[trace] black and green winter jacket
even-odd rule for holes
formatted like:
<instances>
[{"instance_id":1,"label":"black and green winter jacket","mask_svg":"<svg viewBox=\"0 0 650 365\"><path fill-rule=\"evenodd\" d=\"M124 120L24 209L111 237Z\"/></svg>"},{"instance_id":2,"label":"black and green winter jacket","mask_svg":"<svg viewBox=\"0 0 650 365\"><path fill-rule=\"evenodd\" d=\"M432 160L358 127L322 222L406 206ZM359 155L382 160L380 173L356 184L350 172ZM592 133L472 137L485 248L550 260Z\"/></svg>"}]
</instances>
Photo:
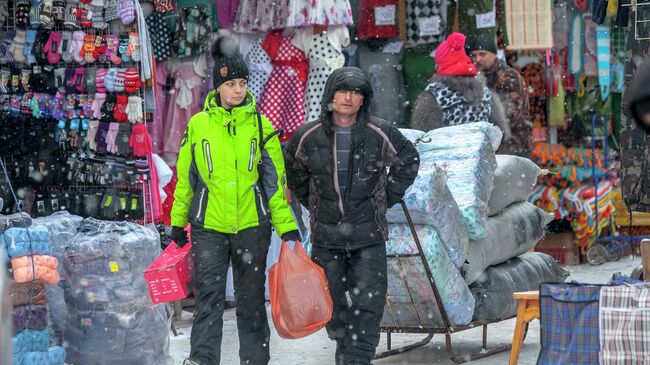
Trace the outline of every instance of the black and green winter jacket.
<instances>
[{"instance_id":1,"label":"black and green winter jacket","mask_svg":"<svg viewBox=\"0 0 650 365\"><path fill-rule=\"evenodd\" d=\"M261 222L270 221L280 235L297 229L285 192L286 176L281 146L277 135L271 137L260 151L260 134L254 96L249 92L243 105L229 111L218 105L216 92L212 91L206 98L204 109L191 118L182 141L177 164L178 181L174 195L175 199L171 215L171 226L184 227L187 223L219 232L235 234L244 229L259 226ZM264 139L274 134L273 125L265 118L261 117ZM261 162L262 177L258 172L258 166Z\"/></svg>"}]
</instances>

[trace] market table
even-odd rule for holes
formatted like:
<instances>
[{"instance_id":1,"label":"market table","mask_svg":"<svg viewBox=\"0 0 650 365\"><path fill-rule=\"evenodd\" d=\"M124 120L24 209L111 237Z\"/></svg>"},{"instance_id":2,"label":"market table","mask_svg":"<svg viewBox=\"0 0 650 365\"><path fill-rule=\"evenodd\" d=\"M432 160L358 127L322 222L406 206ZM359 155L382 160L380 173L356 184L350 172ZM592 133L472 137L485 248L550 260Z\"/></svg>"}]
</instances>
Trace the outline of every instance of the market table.
<instances>
[{"instance_id":1,"label":"market table","mask_svg":"<svg viewBox=\"0 0 650 365\"><path fill-rule=\"evenodd\" d=\"M528 329L528 325L531 321L540 317L540 311L539 290L533 291L521 292L513 293L513 298L519 300L516 324L512 342L512 349L509 362L510 365L516 365L518 361L521 348L525 335Z\"/></svg>"}]
</instances>

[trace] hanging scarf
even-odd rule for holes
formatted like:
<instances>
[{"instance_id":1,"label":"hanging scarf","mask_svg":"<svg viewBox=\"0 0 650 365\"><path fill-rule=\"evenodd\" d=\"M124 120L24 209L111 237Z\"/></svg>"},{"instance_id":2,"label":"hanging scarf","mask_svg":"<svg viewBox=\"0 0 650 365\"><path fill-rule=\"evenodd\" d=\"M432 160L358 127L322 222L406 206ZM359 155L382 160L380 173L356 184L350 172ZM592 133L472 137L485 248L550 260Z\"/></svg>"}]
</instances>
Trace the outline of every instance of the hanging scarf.
<instances>
[{"instance_id":1,"label":"hanging scarf","mask_svg":"<svg viewBox=\"0 0 650 365\"><path fill-rule=\"evenodd\" d=\"M571 32L569 44L569 72L575 76L576 81L580 78L576 77L581 74L583 70L583 61L584 47L583 43L584 35L584 21L582 16L580 13L574 12L571 22ZM577 81L575 89L579 88Z\"/></svg>"},{"instance_id":2,"label":"hanging scarf","mask_svg":"<svg viewBox=\"0 0 650 365\"><path fill-rule=\"evenodd\" d=\"M598 74L601 98L604 102L610 94L610 86L611 82L610 73L610 59L611 55L610 48L610 39L609 26L598 26L596 35L597 39Z\"/></svg>"}]
</instances>

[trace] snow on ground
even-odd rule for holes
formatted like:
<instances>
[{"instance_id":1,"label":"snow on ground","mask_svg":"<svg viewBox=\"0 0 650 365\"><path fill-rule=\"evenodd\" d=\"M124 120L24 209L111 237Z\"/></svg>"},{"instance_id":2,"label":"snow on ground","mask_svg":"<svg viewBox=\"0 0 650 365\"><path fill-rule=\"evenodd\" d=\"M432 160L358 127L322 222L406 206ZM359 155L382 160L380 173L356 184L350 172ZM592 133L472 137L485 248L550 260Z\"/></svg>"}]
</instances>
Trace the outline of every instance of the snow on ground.
<instances>
[{"instance_id":1,"label":"snow on ground","mask_svg":"<svg viewBox=\"0 0 650 365\"><path fill-rule=\"evenodd\" d=\"M295 340L285 340L280 338L274 330L269 308L268 313L271 330L271 365L330 365L334 363L333 359L335 348L334 343L328 339L324 329L306 338ZM565 267L571 274L568 280L586 283L606 283L616 271L628 275L640 264L640 257L623 257L619 262L609 262L599 266L582 265ZM375 361L375 365L392 364L454 364L448 357L445 350L445 340L443 335L435 335L431 343L426 346L406 353ZM235 309L228 309L224 315L222 351L222 365L239 365ZM171 353L177 365L182 364L183 359L188 356L190 348L189 339L191 328L191 313L184 312L182 321L175 323L180 336L171 338ZM530 326L529 331L522 348L519 364L524 365L535 364L539 350L539 321L534 321ZM452 335L452 340L457 353L466 353L480 349L482 329L478 328ZM514 319L488 326L488 345L511 344L515 324ZM394 348L416 342L426 336L421 334L400 334L392 336L392 344ZM473 362L478 365L507 365L510 351ZM386 337L383 333L378 350L383 352L386 348Z\"/></svg>"}]
</instances>

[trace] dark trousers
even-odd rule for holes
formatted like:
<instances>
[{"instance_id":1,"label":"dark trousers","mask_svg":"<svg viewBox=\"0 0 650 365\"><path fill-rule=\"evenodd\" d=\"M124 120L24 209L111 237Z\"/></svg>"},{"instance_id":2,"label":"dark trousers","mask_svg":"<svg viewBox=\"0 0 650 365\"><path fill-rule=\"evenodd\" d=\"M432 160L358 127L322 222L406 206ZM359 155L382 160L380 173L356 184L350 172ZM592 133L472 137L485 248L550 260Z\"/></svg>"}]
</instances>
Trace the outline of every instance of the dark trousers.
<instances>
[{"instance_id":1,"label":"dark trousers","mask_svg":"<svg viewBox=\"0 0 650 365\"><path fill-rule=\"evenodd\" d=\"M236 305L236 313L240 347L239 354L241 364L259 365L268 364L270 358L269 353L270 330L268 324L265 303L265 270L271 232L270 223L261 226L244 230L236 234L224 234L209 230L192 227L192 254L195 266L193 279L195 299L193 324L191 334L191 358L207 365L218 365L220 360L227 271L230 261L232 261Z\"/></svg>"},{"instance_id":2,"label":"dark trousers","mask_svg":"<svg viewBox=\"0 0 650 365\"><path fill-rule=\"evenodd\" d=\"M375 355L375 351L380 339L380 326L386 301L387 283L387 261L385 243L374 245L353 250L337 249L330 249L314 245L312 259L325 270L334 304L334 312L331 320L326 327L329 337L337 342L337 364L370 364ZM351 299L351 307L347 302L346 291Z\"/></svg>"}]
</instances>

